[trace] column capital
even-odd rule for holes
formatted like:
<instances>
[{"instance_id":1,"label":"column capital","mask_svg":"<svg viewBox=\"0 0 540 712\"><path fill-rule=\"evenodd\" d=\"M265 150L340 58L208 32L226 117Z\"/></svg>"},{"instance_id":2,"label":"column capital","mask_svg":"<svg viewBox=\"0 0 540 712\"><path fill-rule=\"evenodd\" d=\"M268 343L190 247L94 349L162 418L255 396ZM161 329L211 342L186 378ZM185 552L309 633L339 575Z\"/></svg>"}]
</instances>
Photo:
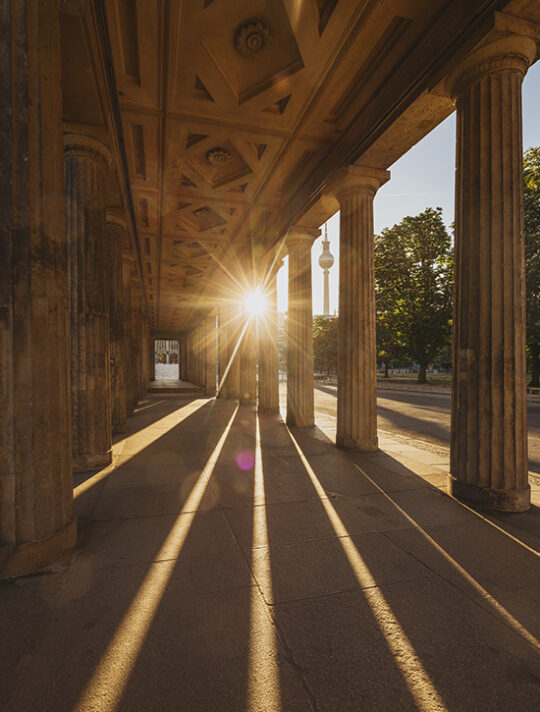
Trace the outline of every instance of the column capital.
<instances>
[{"instance_id":1,"label":"column capital","mask_svg":"<svg viewBox=\"0 0 540 712\"><path fill-rule=\"evenodd\" d=\"M380 186L387 182L390 178L390 172L384 169L373 167L352 164L341 169L334 177L330 185L330 190L335 196L339 203L350 194L366 193L374 196Z\"/></svg>"},{"instance_id":2,"label":"column capital","mask_svg":"<svg viewBox=\"0 0 540 712\"><path fill-rule=\"evenodd\" d=\"M309 245L309 248L321 233L320 229L307 226L295 225L290 228L285 239L285 244L289 252L290 252L291 247L296 247L302 245Z\"/></svg>"},{"instance_id":3,"label":"column capital","mask_svg":"<svg viewBox=\"0 0 540 712\"><path fill-rule=\"evenodd\" d=\"M475 49L464 58L449 75L445 83L446 93L454 100L471 85L488 74L499 72L503 70L513 70L519 72L523 77L537 53L536 41L530 37L512 34L505 37Z\"/></svg>"},{"instance_id":4,"label":"column capital","mask_svg":"<svg viewBox=\"0 0 540 712\"><path fill-rule=\"evenodd\" d=\"M269 280L277 276L277 274L283 265L284 261L284 258L279 258L274 262L270 270L269 276Z\"/></svg>"},{"instance_id":5,"label":"column capital","mask_svg":"<svg viewBox=\"0 0 540 712\"><path fill-rule=\"evenodd\" d=\"M123 241L127 231L127 222L122 218L113 213L107 211L106 216L106 222L108 230L113 230L118 240Z\"/></svg>"},{"instance_id":6,"label":"column capital","mask_svg":"<svg viewBox=\"0 0 540 712\"><path fill-rule=\"evenodd\" d=\"M81 133L66 132L64 135L64 150L66 155L77 155L81 157L92 159L102 163L107 170L112 164L112 155L108 147L97 138Z\"/></svg>"}]
</instances>

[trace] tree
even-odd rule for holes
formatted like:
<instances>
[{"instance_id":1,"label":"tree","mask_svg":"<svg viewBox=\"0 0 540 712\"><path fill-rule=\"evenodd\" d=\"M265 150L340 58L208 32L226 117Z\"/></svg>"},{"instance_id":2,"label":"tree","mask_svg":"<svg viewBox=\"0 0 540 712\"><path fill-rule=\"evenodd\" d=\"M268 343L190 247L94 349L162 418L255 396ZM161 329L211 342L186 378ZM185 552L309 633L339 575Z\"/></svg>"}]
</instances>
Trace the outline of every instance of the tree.
<instances>
[{"instance_id":1,"label":"tree","mask_svg":"<svg viewBox=\"0 0 540 712\"><path fill-rule=\"evenodd\" d=\"M428 208L418 215L406 217L400 223L381 233L376 242L376 274L377 306L380 352L396 359L396 352L406 352L419 366L418 383L426 383L426 369L443 347L449 343L451 334L453 267L453 251L450 237L442 219L442 208Z\"/></svg>"},{"instance_id":2,"label":"tree","mask_svg":"<svg viewBox=\"0 0 540 712\"><path fill-rule=\"evenodd\" d=\"M399 225L395 225L391 228L385 228L380 235L375 237L375 279L376 301L377 357L383 361L385 369L384 377L388 377L389 366L393 360L404 358L407 354L408 310L407 306L410 300L407 295L411 287L408 272L404 267L407 262L405 245L400 236Z\"/></svg>"},{"instance_id":3,"label":"tree","mask_svg":"<svg viewBox=\"0 0 540 712\"><path fill-rule=\"evenodd\" d=\"M524 154L523 162L524 174L524 217L525 253L526 306L527 352L531 370L531 380L529 386L540 387L540 147L528 149Z\"/></svg>"},{"instance_id":4,"label":"tree","mask_svg":"<svg viewBox=\"0 0 540 712\"><path fill-rule=\"evenodd\" d=\"M315 369L319 371L335 372L337 365L337 339L338 319L334 317L327 317L320 315L313 318L313 343L314 361Z\"/></svg>"}]
</instances>

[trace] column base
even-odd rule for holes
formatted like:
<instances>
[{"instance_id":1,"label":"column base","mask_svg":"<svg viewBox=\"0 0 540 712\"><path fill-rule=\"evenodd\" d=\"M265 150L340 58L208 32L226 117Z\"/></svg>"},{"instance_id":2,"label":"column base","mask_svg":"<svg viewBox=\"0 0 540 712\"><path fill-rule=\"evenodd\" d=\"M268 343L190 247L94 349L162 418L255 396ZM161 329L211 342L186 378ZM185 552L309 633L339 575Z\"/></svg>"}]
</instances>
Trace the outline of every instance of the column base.
<instances>
[{"instance_id":1,"label":"column base","mask_svg":"<svg viewBox=\"0 0 540 712\"><path fill-rule=\"evenodd\" d=\"M378 437L362 440L364 439L358 439L341 436L336 436L336 446L343 449L365 452L373 452L378 450Z\"/></svg>"},{"instance_id":2,"label":"column base","mask_svg":"<svg viewBox=\"0 0 540 712\"><path fill-rule=\"evenodd\" d=\"M5 565L0 568L0 579L13 578L37 572L69 554L75 546L77 539L77 532L76 519L72 519L64 528L46 539L24 544L3 554L0 547L0 561L6 557Z\"/></svg>"},{"instance_id":3,"label":"column base","mask_svg":"<svg viewBox=\"0 0 540 712\"><path fill-rule=\"evenodd\" d=\"M530 507L530 486L522 490L502 490L470 484L457 479L449 474L448 487L449 494L456 498L484 509L492 511L511 512L522 512L527 511Z\"/></svg>"},{"instance_id":4,"label":"column base","mask_svg":"<svg viewBox=\"0 0 540 712\"><path fill-rule=\"evenodd\" d=\"M128 423L124 422L113 427L113 431L112 429L113 434L122 434L127 432L127 424Z\"/></svg>"},{"instance_id":5,"label":"column base","mask_svg":"<svg viewBox=\"0 0 540 712\"><path fill-rule=\"evenodd\" d=\"M314 427L314 420L310 420L298 419L293 416L288 416L287 414L286 422L289 426L302 428L309 427Z\"/></svg>"},{"instance_id":6,"label":"column base","mask_svg":"<svg viewBox=\"0 0 540 712\"><path fill-rule=\"evenodd\" d=\"M112 461L112 450L108 450L106 453L80 458L74 458L73 465L73 472L83 472L100 469L109 465Z\"/></svg>"},{"instance_id":7,"label":"column base","mask_svg":"<svg viewBox=\"0 0 540 712\"><path fill-rule=\"evenodd\" d=\"M263 406L259 404L258 407L258 411L262 413L275 414L279 412L279 406Z\"/></svg>"}]
</instances>

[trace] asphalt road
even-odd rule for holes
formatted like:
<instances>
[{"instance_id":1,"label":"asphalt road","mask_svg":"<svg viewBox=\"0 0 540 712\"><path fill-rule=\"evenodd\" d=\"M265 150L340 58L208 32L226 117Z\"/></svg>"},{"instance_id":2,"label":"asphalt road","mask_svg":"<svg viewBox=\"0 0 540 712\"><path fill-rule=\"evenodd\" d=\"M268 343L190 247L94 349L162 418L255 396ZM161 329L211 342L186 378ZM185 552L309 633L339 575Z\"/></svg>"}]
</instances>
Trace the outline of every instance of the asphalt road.
<instances>
[{"instance_id":1,"label":"asphalt road","mask_svg":"<svg viewBox=\"0 0 540 712\"><path fill-rule=\"evenodd\" d=\"M450 440L450 395L442 394L389 391L380 391L378 398L378 429L414 440L416 445L431 450L439 449L448 451ZM529 471L540 474L540 404L528 402L528 413ZM331 386L316 386L315 391L315 405L316 411L336 417L336 388Z\"/></svg>"}]
</instances>

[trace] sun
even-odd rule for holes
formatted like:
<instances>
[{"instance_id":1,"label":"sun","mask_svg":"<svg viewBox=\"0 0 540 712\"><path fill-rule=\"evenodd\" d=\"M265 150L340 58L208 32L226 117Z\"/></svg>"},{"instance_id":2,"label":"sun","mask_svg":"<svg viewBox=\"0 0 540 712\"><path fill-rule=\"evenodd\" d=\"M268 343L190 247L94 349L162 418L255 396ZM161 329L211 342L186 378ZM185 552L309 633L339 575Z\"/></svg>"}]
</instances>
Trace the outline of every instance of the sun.
<instances>
[{"instance_id":1,"label":"sun","mask_svg":"<svg viewBox=\"0 0 540 712\"><path fill-rule=\"evenodd\" d=\"M258 286L256 289L246 294L243 304L246 312L251 316L260 316L264 314L267 308L267 300L266 296Z\"/></svg>"}]
</instances>

